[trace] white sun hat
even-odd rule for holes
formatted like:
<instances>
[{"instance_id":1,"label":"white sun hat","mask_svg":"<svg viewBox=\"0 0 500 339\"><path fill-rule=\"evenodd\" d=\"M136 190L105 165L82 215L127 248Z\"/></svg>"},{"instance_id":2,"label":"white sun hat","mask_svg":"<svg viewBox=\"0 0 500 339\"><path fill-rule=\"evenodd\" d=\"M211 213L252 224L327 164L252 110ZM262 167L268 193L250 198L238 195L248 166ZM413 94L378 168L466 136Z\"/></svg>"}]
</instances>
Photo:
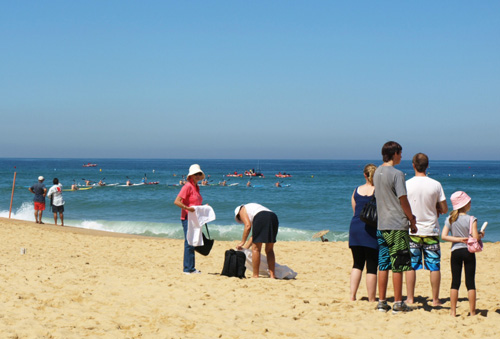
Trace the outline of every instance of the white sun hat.
<instances>
[{"instance_id":1,"label":"white sun hat","mask_svg":"<svg viewBox=\"0 0 500 339\"><path fill-rule=\"evenodd\" d=\"M204 179L205 177L205 176L204 172L203 172L198 164L194 164L190 166L188 176L187 174L187 178L188 178L193 175L198 173L202 173Z\"/></svg>"}]
</instances>

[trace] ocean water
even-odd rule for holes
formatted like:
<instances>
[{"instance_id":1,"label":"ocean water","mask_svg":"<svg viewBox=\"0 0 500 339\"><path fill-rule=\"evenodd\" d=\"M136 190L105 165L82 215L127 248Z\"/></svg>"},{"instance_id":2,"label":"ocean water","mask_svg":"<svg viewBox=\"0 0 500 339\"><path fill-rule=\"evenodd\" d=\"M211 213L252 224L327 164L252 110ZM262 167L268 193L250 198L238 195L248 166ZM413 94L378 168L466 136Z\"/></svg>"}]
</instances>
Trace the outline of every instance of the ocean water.
<instances>
[{"instance_id":1,"label":"ocean water","mask_svg":"<svg viewBox=\"0 0 500 339\"><path fill-rule=\"evenodd\" d=\"M172 204L180 189L177 185L192 163L199 163L212 185L200 187L204 201L214 208L217 218L209 227L211 236L218 240L240 240L243 227L234 221L234 210L237 205L250 202L258 202L275 211L280 220L279 241L311 240L314 233L325 229L331 231L325 236L331 241L346 241L352 213L350 198L355 187L364 183L362 169L366 163L382 164L380 160L243 160L129 159L0 159L0 217L8 217L14 175L16 171L16 182L11 218L34 221L32 200L33 196L27 189L37 181L39 174L44 176L47 189L52 185L52 178L57 177L68 190L73 182L84 186L84 179L96 182L102 179L108 184L125 184L128 178L134 183L140 183L145 175L149 181L159 181L159 185L147 185L127 187L117 186L96 187L89 190L64 192L65 206L65 224L85 228L117 232L179 239L183 238L179 208ZM485 241L500 241L500 227L497 221L500 214L500 207L497 202L500 195L500 161L432 161L428 172L429 176L441 182L450 205L449 197L455 190L465 190L472 198L472 208L470 213L477 217L480 224L489 221ZM241 173L252 168L261 171L266 177L251 179L252 187L246 187L249 177L228 177L224 175L236 172ZM396 167L404 172L408 179L414 176L410 161L404 161ZM43 219L44 223L53 223L52 211L46 210ZM275 174L281 171L291 174L290 178L276 178ZM96 167L82 167L87 162L97 163ZM230 186L218 186L225 179ZM443 226L445 217L441 216L439 225ZM283 187L274 187L278 180Z\"/></svg>"}]
</instances>

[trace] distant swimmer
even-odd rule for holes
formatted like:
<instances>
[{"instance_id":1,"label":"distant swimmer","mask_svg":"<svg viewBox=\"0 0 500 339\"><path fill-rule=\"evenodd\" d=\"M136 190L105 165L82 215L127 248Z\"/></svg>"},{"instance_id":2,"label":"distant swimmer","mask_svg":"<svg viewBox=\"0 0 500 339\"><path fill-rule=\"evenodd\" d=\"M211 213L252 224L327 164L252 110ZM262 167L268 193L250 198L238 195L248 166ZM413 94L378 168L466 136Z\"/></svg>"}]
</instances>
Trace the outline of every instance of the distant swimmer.
<instances>
[{"instance_id":1,"label":"distant swimmer","mask_svg":"<svg viewBox=\"0 0 500 339\"><path fill-rule=\"evenodd\" d=\"M249 180L246 185L247 187L251 187L252 185L251 186L251 181Z\"/></svg>"},{"instance_id":2,"label":"distant swimmer","mask_svg":"<svg viewBox=\"0 0 500 339\"><path fill-rule=\"evenodd\" d=\"M127 178L126 185L128 186L132 186L132 184L130 180L128 179Z\"/></svg>"},{"instance_id":3,"label":"distant swimmer","mask_svg":"<svg viewBox=\"0 0 500 339\"><path fill-rule=\"evenodd\" d=\"M106 185L102 180L102 178L98 183L99 186L105 186Z\"/></svg>"},{"instance_id":4,"label":"distant swimmer","mask_svg":"<svg viewBox=\"0 0 500 339\"><path fill-rule=\"evenodd\" d=\"M227 184L226 180L224 180L218 184L222 185L220 186L227 186Z\"/></svg>"},{"instance_id":5,"label":"distant swimmer","mask_svg":"<svg viewBox=\"0 0 500 339\"><path fill-rule=\"evenodd\" d=\"M279 181L275 183L275 187L282 187Z\"/></svg>"},{"instance_id":6,"label":"distant swimmer","mask_svg":"<svg viewBox=\"0 0 500 339\"><path fill-rule=\"evenodd\" d=\"M89 180L85 180L85 182L86 186L90 186L91 185L91 181Z\"/></svg>"},{"instance_id":7,"label":"distant swimmer","mask_svg":"<svg viewBox=\"0 0 500 339\"><path fill-rule=\"evenodd\" d=\"M71 190L78 190L78 187L76 183L74 181L71 187Z\"/></svg>"}]
</instances>

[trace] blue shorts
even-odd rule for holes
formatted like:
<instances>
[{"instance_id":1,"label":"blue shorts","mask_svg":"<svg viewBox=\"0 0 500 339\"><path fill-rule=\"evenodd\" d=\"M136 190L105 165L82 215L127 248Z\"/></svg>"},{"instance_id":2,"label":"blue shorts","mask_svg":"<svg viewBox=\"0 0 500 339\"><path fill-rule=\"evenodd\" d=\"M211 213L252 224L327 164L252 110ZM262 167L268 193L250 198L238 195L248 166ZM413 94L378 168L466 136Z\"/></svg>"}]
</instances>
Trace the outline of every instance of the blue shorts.
<instances>
[{"instance_id":1,"label":"blue shorts","mask_svg":"<svg viewBox=\"0 0 500 339\"><path fill-rule=\"evenodd\" d=\"M410 235L410 245L412 268L415 270L419 270L423 267L427 270L432 271L440 271L440 261L441 257L439 237L437 236L426 236L428 237L414 236ZM422 264L422 259L424 259L424 267Z\"/></svg>"},{"instance_id":2,"label":"blue shorts","mask_svg":"<svg viewBox=\"0 0 500 339\"><path fill-rule=\"evenodd\" d=\"M382 230L384 231L377 230L377 239L379 246L379 270L384 271L391 270L396 273L412 270L411 261L411 254L409 248L409 235L407 230Z\"/></svg>"}]
</instances>

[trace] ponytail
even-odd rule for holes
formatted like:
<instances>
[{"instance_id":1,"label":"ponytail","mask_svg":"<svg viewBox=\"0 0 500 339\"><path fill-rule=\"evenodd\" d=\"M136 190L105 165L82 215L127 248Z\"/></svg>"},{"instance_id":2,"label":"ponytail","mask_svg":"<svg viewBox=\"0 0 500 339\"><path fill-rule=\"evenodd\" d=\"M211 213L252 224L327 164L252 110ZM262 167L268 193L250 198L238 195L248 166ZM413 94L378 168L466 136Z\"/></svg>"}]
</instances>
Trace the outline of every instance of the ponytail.
<instances>
[{"instance_id":1,"label":"ponytail","mask_svg":"<svg viewBox=\"0 0 500 339\"><path fill-rule=\"evenodd\" d=\"M363 172L366 176L367 179L369 183L373 186L373 179L374 173L377 167L373 164L370 163L365 166Z\"/></svg>"},{"instance_id":2,"label":"ponytail","mask_svg":"<svg viewBox=\"0 0 500 339\"><path fill-rule=\"evenodd\" d=\"M453 210L450 214L449 218L449 222L450 226L458 219L459 211L460 210Z\"/></svg>"}]
</instances>

